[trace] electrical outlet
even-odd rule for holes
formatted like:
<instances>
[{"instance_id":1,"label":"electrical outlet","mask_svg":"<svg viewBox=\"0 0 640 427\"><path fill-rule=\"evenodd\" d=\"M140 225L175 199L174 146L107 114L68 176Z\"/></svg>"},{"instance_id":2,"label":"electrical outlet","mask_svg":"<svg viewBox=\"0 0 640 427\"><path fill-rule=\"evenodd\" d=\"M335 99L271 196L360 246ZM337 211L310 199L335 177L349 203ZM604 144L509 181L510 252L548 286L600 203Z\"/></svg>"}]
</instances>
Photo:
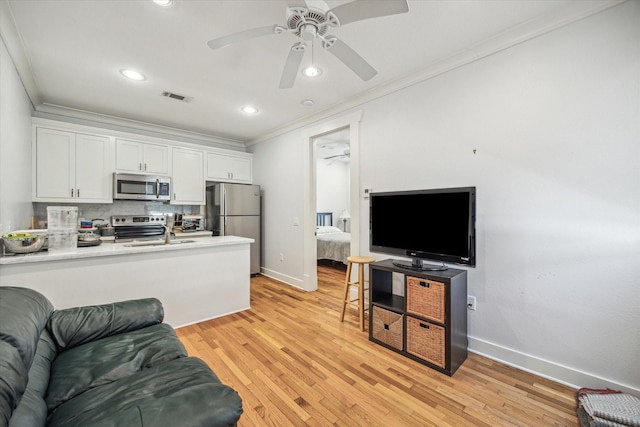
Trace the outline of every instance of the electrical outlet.
<instances>
[{"instance_id":1,"label":"electrical outlet","mask_svg":"<svg viewBox=\"0 0 640 427\"><path fill-rule=\"evenodd\" d=\"M476 297L474 296L469 296L468 294L467 299L467 309L475 311L476 309Z\"/></svg>"}]
</instances>

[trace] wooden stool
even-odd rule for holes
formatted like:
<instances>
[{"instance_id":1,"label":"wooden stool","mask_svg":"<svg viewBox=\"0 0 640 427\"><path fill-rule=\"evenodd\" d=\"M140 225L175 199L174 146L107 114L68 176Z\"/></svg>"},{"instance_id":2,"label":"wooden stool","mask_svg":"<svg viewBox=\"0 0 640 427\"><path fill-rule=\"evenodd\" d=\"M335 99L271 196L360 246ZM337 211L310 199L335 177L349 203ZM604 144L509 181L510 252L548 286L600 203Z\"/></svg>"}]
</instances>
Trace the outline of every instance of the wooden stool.
<instances>
[{"instance_id":1,"label":"wooden stool","mask_svg":"<svg viewBox=\"0 0 640 427\"><path fill-rule=\"evenodd\" d=\"M341 322L343 322L345 313L346 306L357 301L357 305L359 313L360 330L364 331L364 311L369 309L365 305L364 291L368 289L364 283L369 281L364 279L364 265L375 262L375 258L367 256L351 256L347 258L347 268L345 280L345 290L343 304L341 312ZM358 280L354 282L351 281L352 264L358 264ZM349 286L354 286L358 288L358 297L355 299L350 299L349 294Z\"/></svg>"}]
</instances>

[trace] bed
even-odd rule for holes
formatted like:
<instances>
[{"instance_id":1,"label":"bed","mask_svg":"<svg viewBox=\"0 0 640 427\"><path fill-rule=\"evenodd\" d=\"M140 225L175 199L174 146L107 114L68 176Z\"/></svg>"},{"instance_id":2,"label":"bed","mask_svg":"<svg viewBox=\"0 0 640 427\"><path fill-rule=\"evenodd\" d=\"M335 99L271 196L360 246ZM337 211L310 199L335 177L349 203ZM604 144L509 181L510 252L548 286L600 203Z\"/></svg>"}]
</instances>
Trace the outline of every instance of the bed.
<instances>
[{"instance_id":1,"label":"bed","mask_svg":"<svg viewBox=\"0 0 640 427\"><path fill-rule=\"evenodd\" d=\"M317 215L317 260L330 260L347 264L347 259L350 255L350 233L345 233L333 225L332 217L332 213L320 212Z\"/></svg>"}]
</instances>

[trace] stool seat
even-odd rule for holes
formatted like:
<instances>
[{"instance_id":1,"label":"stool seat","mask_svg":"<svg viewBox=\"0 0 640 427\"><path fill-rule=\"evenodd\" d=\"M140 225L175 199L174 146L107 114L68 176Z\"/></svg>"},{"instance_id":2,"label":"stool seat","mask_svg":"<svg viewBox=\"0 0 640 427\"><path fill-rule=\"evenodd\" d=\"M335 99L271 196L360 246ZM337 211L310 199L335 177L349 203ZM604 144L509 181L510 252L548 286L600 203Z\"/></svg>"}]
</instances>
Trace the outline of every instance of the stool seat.
<instances>
[{"instance_id":1,"label":"stool seat","mask_svg":"<svg viewBox=\"0 0 640 427\"><path fill-rule=\"evenodd\" d=\"M348 305L353 304L357 306L359 315L360 329L364 332L364 311L369 310L365 305L364 292L369 289L364 284L369 282L364 277L364 266L371 263L376 262L375 258L368 256L351 256L347 258L347 270L345 280L345 285L344 296L340 319L343 323L347 304ZM358 264L358 281L351 281L352 264ZM350 299L349 292L350 285L358 288L358 297L355 299Z\"/></svg>"}]
</instances>

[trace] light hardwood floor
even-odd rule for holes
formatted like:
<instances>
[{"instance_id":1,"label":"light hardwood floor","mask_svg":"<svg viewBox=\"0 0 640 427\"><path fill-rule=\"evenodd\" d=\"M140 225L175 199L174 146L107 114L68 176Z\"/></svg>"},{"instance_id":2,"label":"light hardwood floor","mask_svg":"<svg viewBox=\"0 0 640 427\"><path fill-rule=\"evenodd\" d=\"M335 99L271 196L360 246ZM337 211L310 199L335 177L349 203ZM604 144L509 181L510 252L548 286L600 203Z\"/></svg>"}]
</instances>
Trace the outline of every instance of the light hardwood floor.
<instances>
[{"instance_id":1,"label":"light hardwood floor","mask_svg":"<svg viewBox=\"0 0 640 427\"><path fill-rule=\"evenodd\" d=\"M244 411L239 426L455 426L578 426L573 389L471 353L452 378L368 341L368 332L359 331L356 310L348 310L343 324L339 320L344 271L330 267L319 267L319 291L304 292L263 276L251 278L251 310L178 329L178 334L190 354L204 358L222 381L237 390L243 400Z\"/></svg>"}]
</instances>

